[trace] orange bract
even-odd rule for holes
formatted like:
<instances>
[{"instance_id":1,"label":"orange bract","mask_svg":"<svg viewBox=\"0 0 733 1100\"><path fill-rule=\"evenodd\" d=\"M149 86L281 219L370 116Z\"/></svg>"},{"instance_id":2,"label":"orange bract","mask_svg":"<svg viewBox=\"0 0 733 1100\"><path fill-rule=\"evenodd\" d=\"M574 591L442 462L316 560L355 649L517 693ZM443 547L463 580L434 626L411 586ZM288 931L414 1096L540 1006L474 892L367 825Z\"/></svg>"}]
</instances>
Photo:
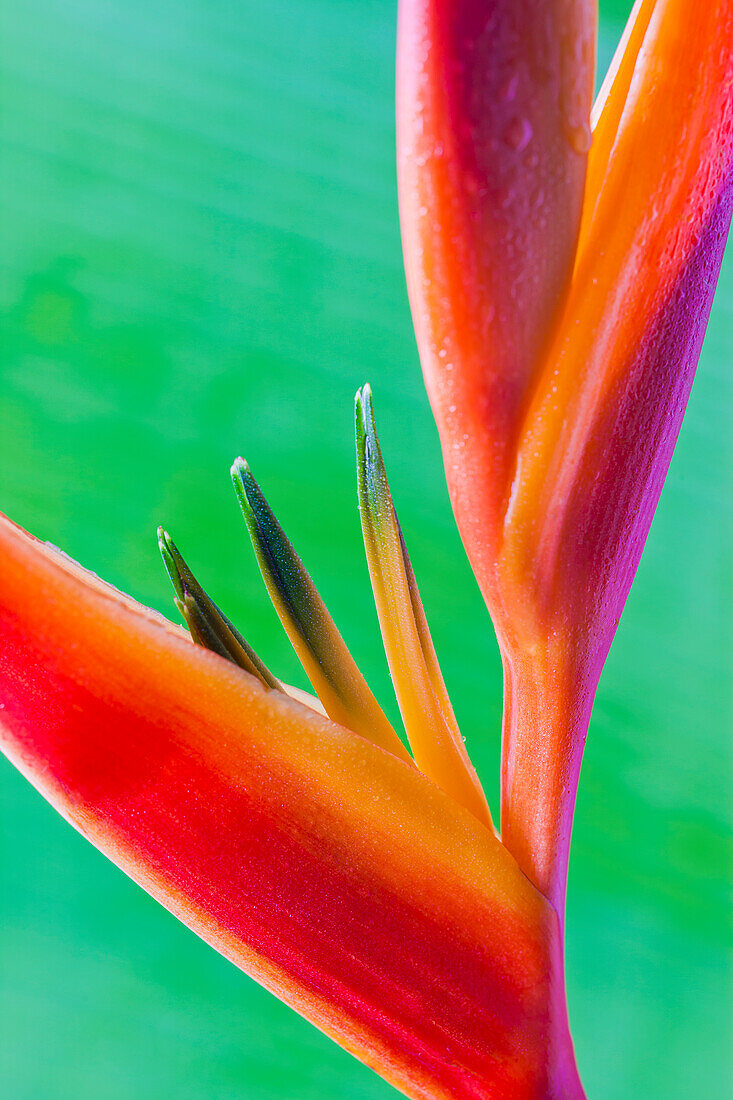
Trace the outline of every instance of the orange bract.
<instances>
[{"instance_id":1,"label":"orange bract","mask_svg":"<svg viewBox=\"0 0 733 1100\"><path fill-rule=\"evenodd\" d=\"M561 956L557 918L494 835L415 770L380 748L262 685L247 673L191 644L180 631L2 519L0 523L0 628L2 632L0 738L8 757L74 826L206 940L411 1096L474 1097L484 1088L499 1088L505 1096L534 1097L576 1081L561 991L551 984Z\"/></svg>"}]
</instances>

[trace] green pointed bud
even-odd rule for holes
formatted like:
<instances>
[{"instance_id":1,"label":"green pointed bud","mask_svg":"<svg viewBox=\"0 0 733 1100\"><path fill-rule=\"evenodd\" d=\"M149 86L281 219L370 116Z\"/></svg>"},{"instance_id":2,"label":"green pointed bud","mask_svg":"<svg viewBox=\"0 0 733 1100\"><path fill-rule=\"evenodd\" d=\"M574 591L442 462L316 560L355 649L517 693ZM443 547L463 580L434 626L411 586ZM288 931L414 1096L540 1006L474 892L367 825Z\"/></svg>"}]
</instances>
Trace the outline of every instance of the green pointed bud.
<instances>
[{"instance_id":1,"label":"green pointed bud","mask_svg":"<svg viewBox=\"0 0 733 1100\"><path fill-rule=\"evenodd\" d=\"M254 551L272 602L311 683L329 717L403 759L411 762L408 754L366 683L310 577L267 503L246 462L240 458L234 462L231 472L235 491L251 536Z\"/></svg>"},{"instance_id":2,"label":"green pointed bud","mask_svg":"<svg viewBox=\"0 0 733 1100\"><path fill-rule=\"evenodd\" d=\"M192 573L168 533L161 526L158 530L158 542L162 558L175 592L175 602L189 629L195 643L225 658L256 677L266 687L272 689L280 688L280 684L229 620L207 595Z\"/></svg>"}]
</instances>

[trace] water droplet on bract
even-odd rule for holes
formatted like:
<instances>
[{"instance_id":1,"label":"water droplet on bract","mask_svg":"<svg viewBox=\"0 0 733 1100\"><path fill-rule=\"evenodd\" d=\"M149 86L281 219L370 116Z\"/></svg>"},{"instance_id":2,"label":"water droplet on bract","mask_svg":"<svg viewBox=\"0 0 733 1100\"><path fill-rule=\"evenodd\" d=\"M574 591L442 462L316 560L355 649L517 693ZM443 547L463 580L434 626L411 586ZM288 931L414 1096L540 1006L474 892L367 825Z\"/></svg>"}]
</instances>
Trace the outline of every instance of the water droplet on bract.
<instances>
[{"instance_id":1,"label":"water droplet on bract","mask_svg":"<svg viewBox=\"0 0 733 1100\"><path fill-rule=\"evenodd\" d=\"M516 95L519 77L515 72L505 80L499 90L499 98L506 102L514 100Z\"/></svg>"},{"instance_id":2,"label":"water droplet on bract","mask_svg":"<svg viewBox=\"0 0 733 1100\"><path fill-rule=\"evenodd\" d=\"M574 151L579 154L585 154L590 150L592 139L590 127L586 121L577 125L570 126L567 131L567 136L570 144Z\"/></svg>"},{"instance_id":3,"label":"water droplet on bract","mask_svg":"<svg viewBox=\"0 0 733 1100\"><path fill-rule=\"evenodd\" d=\"M518 152L526 148L533 135L532 127L529 121L525 118L519 116L515 116L509 121L504 129L502 136L504 143L510 148Z\"/></svg>"}]
</instances>

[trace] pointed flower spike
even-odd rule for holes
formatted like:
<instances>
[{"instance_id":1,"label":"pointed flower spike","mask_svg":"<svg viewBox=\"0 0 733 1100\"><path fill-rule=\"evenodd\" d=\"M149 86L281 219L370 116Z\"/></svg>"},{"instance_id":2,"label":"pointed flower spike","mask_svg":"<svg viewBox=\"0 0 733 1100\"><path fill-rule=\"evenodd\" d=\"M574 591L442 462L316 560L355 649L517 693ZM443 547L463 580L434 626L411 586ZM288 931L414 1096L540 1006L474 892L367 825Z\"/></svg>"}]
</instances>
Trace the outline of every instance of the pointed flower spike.
<instances>
[{"instance_id":1,"label":"pointed flower spike","mask_svg":"<svg viewBox=\"0 0 733 1100\"><path fill-rule=\"evenodd\" d=\"M440 671L415 580L394 509L374 423L370 386L357 392L355 407L359 504L367 559L386 653L406 731L418 767L456 801L467 808L486 825L491 826L490 814L480 782L467 754Z\"/></svg>"},{"instance_id":2,"label":"pointed flower spike","mask_svg":"<svg viewBox=\"0 0 733 1100\"><path fill-rule=\"evenodd\" d=\"M159 546L164 563L175 592L174 602L186 622L194 642L228 660L258 678L265 687L279 690L321 714L325 714L322 704L316 697L301 689L276 679L229 620L209 598L196 580L167 532L159 527L158 534Z\"/></svg>"},{"instance_id":3,"label":"pointed flower spike","mask_svg":"<svg viewBox=\"0 0 733 1100\"><path fill-rule=\"evenodd\" d=\"M163 561L176 594L176 605L188 626L194 642L217 653L258 678L263 685L271 689L281 688L280 684L241 635L207 595L191 572L170 536L163 528L158 527L158 543Z\"/></svg>"},{"instance_id":4,"label":"pointed flower spike","mask_svg":"<svg viewBox=\"0 0 733 1100\"><path fill-rule=\"evenodd\" d=\"M496 555L516 436L549 338L567 292L576 249L590 137L589 121L593 87L596 5L594 0L400 0L397 63L397 134L400 213L408 288L422 366L442 441L446 472L458 523L480 583Z\"/></svg>"},{"instance_id":5,"label":"pointed flower spike","mask_svg":"<svg viewBox=\"0 0 733 1100\"><path fill-rule=\"evenodd\" d=\"M606 173L610 154L619 132L629 93L636 69L637 60L658 0L636 0L593 107L591 115L592 141L587 170L584 208L581 223L581 237L586 238L595 213Z\"/></svg>"},{"instance_id":6,"label":"pointed flower spike","mask_svg":"<svg viewBox=\"0 0 733 1100\"><path fill-rule=\"evenodd\" d=\"M598 114L589 169L586 208L569 298L516 442L515 468L495 577L500 578L492 607L507 667L509 705L505 717L501 836L537 886L562 909L572 815L583 744L596 685L644 545L678 433L702 343L733 209L733 1L717 0L696 6L687 0L660 0L639 4Z\"/></svg>"},{"instance_id":7,"label":"pointed flower spike","mask_svg":"<svg viewBox=\"0 0 733 1100\"><path fill-rule=\"evenodd\" d=\"M311 579L268 505L246 462L241 458L236 460L231 470L234 486L252 541L256 556L272 602L309 679L328 716L407 762L413 762L374 697L355 663Z\"/></svg>"},{"instance_id":8,"label":"pointed flower spike","mask_svg":"<svg viewBox=\"0 0 733 1100\"><path fill-rule=\"evenodd\" d=\"M74 827L206 941L413 1099L582 1097L566 1017L562 986L556 982L562 951L557 916L495 837L412 766L273 690L184 638L181 631L0 517L0 749Z\"/></svg>"}]
</instances>

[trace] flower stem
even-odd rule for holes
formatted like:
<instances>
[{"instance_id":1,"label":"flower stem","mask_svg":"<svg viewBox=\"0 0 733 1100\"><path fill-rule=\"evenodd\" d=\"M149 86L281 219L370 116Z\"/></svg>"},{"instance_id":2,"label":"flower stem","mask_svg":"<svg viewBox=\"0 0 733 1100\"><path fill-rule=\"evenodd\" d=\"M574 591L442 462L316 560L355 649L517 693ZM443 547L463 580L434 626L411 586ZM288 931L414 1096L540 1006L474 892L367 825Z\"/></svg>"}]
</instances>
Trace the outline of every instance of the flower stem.
<instances>
[{"instance_id":1,"label":"flower stem","mask_svg":"<svg viewBox=\"0 0 733 1100\"><path fill-rule=\"evenodd\" d=\"M600 667L598 663L579 660L560 643L550 643L531 652L504 654L505 695L502 752L502 839L527 876L553 904L563 924L570 841L580 767Z\"/></svg>"}]
</instances>

